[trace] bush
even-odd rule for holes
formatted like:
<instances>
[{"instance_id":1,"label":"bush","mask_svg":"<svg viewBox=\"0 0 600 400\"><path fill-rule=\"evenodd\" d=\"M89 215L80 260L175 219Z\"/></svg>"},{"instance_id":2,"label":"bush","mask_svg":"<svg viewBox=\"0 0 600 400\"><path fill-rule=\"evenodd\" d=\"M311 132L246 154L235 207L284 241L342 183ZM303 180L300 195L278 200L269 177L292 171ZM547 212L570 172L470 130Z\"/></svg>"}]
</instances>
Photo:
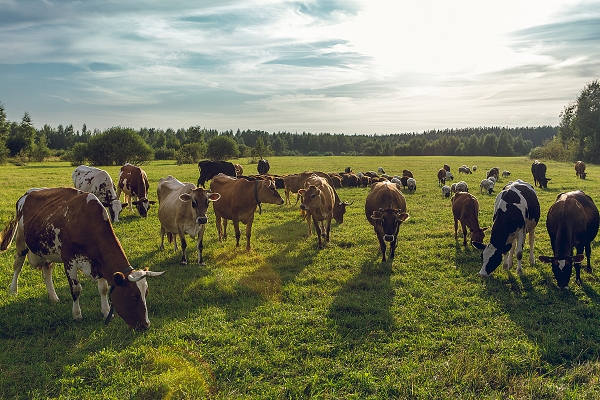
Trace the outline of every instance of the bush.
<instances>
[{"instance_id":1,"label":"bush","mask_svg":"<svg viewBox=\"0 0 600 400\"><path fill-rule=\"evenodd\" d=\"M329 151L325 152L324 151L323 156L332 156L334 155L333 152Z\"/></svg>"},{"instance_id":2,"label":"bush","mask_svg":"<svg viewBox=\"0 0 600 400\"><path fill-rule=\"evenodd\" d=\"M569 146L565 144L555 135L552 139L544 142L543 146L533 148L529 154L529 157L533 159L550 159L558 161L572 162L576 160L576 150L578 148L574 145Z\"/></svg>"},{"instance_id":3,"label":"bush","mask_svg":"<svg viewBox=\"0 0 600 400\"><path fill-rule=\"evenodd\" d=\"M178 165L185 164L194 164L198 162L203 158L205 153L206 153L207 147L206 143L195 142L183 145L176 154L176 161Z\"/></svg>"},{"instance_id":4,"label":"bush","mask_svg":"<svg viewBox=\"0 0 600 400\"><path fill-rule=\"evenodd\" d=\"M88 159L87 152L87 143L80 142L75 144L71 150L63 154L61 158L63 160L71 162L72 165L75 166L86 164Z\"/></svg>"},{"instance_id":5,"label":"bush","mask_svg":"<svg viewBox=\"0 0 600 400\"><path fill-rule=\"evenodd\" d=\"M311 151L307 153L307 156L320 156L320 153L317 151Z\"/></svg>"},{"instance_id":6,"label":"bush","mask_svg":"<svg viewBox=\"0 0 600 400\"><path fill-rule=\"evenodd\" d=\"M91 137L87 144L87 157L93 165L123 165L128 162L137 165L153 158L153 149L131 128L114 127L108 129L102 133Z\"/></svg>"},{"instance_id":7,"label":"bush","mask_svg":"<svg viewBox=\"0 0 600 400\"><path fill-rule=\"evenodd\" d=\"M176 159L176 153L175 149L163 147L162 148L156 149L154 155L155 160L172 160Z\"/></svg>"},{"instance_id":8,"label":"bush","mask_svg":"<svg viewBox=\"0 0 600 400\"><path fill-rule=\"evenodd\" d=\"M207 157L213 160L226 160L231 158L235 158L239 156L239 150L237 142L233 138L226 136L221 135L213 138L209 141L207 145L207 149L206 153Z\"/></svg>"}]
</instances>

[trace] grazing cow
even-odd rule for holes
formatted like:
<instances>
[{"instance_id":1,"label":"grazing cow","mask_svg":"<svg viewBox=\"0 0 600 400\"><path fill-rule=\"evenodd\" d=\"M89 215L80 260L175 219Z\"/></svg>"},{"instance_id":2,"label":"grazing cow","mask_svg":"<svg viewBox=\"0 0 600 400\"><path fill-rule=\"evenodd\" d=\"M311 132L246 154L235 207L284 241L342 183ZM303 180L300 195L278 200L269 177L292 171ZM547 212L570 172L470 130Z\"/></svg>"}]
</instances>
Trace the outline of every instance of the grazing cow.
<instances>
[{"instance_id":1,"label":"grazing cow","mask_svg":"<svg viewBox=\"0 0 600 400\"><path fill-rule=\"evenodd\" d=\"M481 194L484 190L489 194L491 194L493 192L495 184L495 182L489 179L485 179L480 182L480 192Z\"/></svg>"},{"instance_id":2,"label":"grazing cow","mask_svg":"<svg viewBox=\"0 0 600 400\"><path fill-rule=\"evenodd\" d=\"M81 165L73 171L72 176L74 187L83 191L93 193L109 211L110 217L112 222L118 222L118 218L122 208L122 204L117 195L115 186L110 175L104 170L84 165Z\"/></svg>"},{"instance_id":3,"label":"grazing cow","mask_svg":"<svg viewBox=\"0 0 600 400\"><path fill-rule=\"evenodd\" d=\"M483 263L479 274L484 277L490 275L500 264L504 255L504 266L508 270L512 264L512 260L516 241L517 264L517 273L522 274L522 259L525 236L529 232L530 258L531 265L535 264L534 252L535 228L540 218L540 205L534 188L528 183L518 180L506 186L495 199L493 221L490 242L487 246L480 242L473 242L473 246L483 251L482 256Z\"/></svg>"},{"instance_id":4,"label":"grazing cow","mask_svg":"<svg viewBox=\"0 0 600 400\"><path fill-rule=\"evenodd\" d=\"M446 173L447 171L443 168L441 168L437 173L438 181L438 185L441 186L445 184L446 178Z\"/></svg>"},{"instance_id":5,"label":"grazing cow","mask_svg":"<svg viewBox=\"0 0 600 400\"><path fill-rule=\"evenodd\" d=\"M473 174L472 173L470 169L470 168L464 165L460 167L459 168L459 173L469 174Z\"/></svg>"},{"instance_id":6,"label":"grazing cow","mask_svg":"<svg viewBox=\"0 0 600 400\"><path fill-rule=\"evenodd\" d=\"M585 170L586 168L586 164L582 161L577 161L575 165L576 176L582 179L585 179L587 174L586 174Z\"/></svg>"},{"instance_id":7,"label":"grazing cow","mask_svg":"<svg viewBox=\"0 0 600 400\"><path fill-rule=\"evenodd\" d=\"M378 167L378 173L381 174L385 174L385 172L383 168L382 167Z\"/></svg>"},{"instance_id":8,"label":"grazing cow","mask_svg":"<svg viewBox=\"0 0 600 400\"><path fill-rule=\"evenodd\" d=\"M267 174L270 168L270 165L268 160L264 159L260 159L258 162L257 169L259 174Z\"/></svg>"},{"instance_id":9,"label":"grazing cow","mask_svg":"<svg viewBox=\"0 0 600 400\"><path fill-rule=\"evenodd\" d=\"M453 180L454 178L453 174L449 171L446 171L446 180Z\"/></svg>"},{"instance_id":10,"label":"grazing cow","mask_svg":"<svg viewBox=\"0 0 600 400\"><path fill-rule=\"evenodd\" d=\"M185 238L185 233L197 239L198 265L204 265L202 254L203 248L203 237L206 225L208 219L206 215L210 202L219 200L220 194L211 192L202 188L197 188L193 183L183 183L170 175L160 179L157 188L157 194L159 205L158 216L161 226L161 242L159 247L160 251L164 250L164 238L166 232L169 242L173 239L175 251L177 251L177 240L175 234L180 238L182 254L181 264L187 264L186 252L187 244Z\"/></svg>"},{"instance_id":11,"label":"grazing cow","mask_svg":"<svg viewBox=\"0 0 600 400\"><path fill-rule=\"evenodd\" d=\"M404 169L402 172L402 176L412 177L414 178L413 174L410 170Z\"/></svg>"},{"instance_id":12,"label":"grazing cow","mask_svg":"<svg viewBox=\"0 0 600 400\"><path fill-rule=\"evenodd\" d=\"M359 185L360 180L358 176L356 174L352 173L346 173L342 174L342 185L345 187L358 187Z\"/></svg>"},{"instance_id":13,"label":"grazing cow","mask_svg":"<svg viewBox=\"0 0 600 400\"><path fill-rule=\"evenodd\" d=\"M24 263L26 255L31 266L41 269L50 300L55 302L59 300L52 281L52 272L54 263L63 263L69 284L73 302L72 313L75 320L83 319L79 302L82 287L78 277L78 270L96 281L101 299L101 310L107 324L110 320L114 311L133 329L145 329L150 326L146 302L148 287L145 277L159 275L164 272L154 272L143 270L133 270L111 225L107 211L95 195L72 188L50 188L48 189L31 189L16 202L16 217L2 233L0 240L0 250L5 251L16 236L16 252L14 262L14 274L9 291L16 295L18 288L18 278Z\"/></svg>"},{"instance_id":14,"label":"grazing cow","mask_svg":"<svg viewBox=\"0 0 600 400\"><path fill-rule=\"evenodd\" d=\"M457 233L458 231L458 222L460 221L463 233L463 245L467 247L467 227L469 230L472 243L473 242L482 242L485 234L484 232L487 228L481 228L478 219L479 206L477 198L470 193L462 192L457 192L452 198L452 209L454 220L455 239L458 239Z\"/></svg>"},{"instance_id":15,"label":"grazing cow","mask_svg":"<svg viewBox=\"0 0 600 400\"><path fill-rule=\"evenodd\" d=\"M487 178L493 177L495 180L496 183L498 181L500 172L498 167L493 167L487 172L486 177Z\"/></svg>"},{"instance_id":16,"label":"grazing cow","mask_svg":"<svg viewBox=\"0 0 600 400\"><path fill-rule=\"evenodd\" d=\"M275 183L270 180L263 180L249 181L243 178L236 179L223 174L219 174L212 178L210 186L211 191L221 195L220 199L213 204L216 218L216 225L219 236L219 241L226 238L227 220L232 220L234 226L236 238L236 247L239 247L240 235L239 223L241 222L246 225L246 250L250 251L250 244L251 230L257 206L261 212L261 203L268 203L282 205L284 201L275 188ZM221 224L223 218L223 229Z\"/></svg>"},{"instance_id":17,"label":"grazing cow","mask_svg":"<svg viewBox=\"0 0 600 400\"><path fill-rule=\"evenodd\" d=\"M416 189L416 180L413 178L408 178L407 181L407 186L409 191L415 191Z\"/></svg>"},{"instance_id":18,"label":"grazing cow","mask_svg":"<svg viewBox=\"0 0 600 400\"><path fill-rule=\"evenodd\" d=\"M200 174L197 185L199 187L204 187L205 182L211 179L215 176L220 173L233 177L236 177L236 173L235 166L231 162L223 161L219 161L203 160L198 163Z\"/></svg>"},{"instance_id":19,"label":"grazing cow","mask_svg":"<svg viewBox=\"0 0 600 400\"><path fill-rule=\"evenodd\" d=\"M353 171L352 170L351 167L346 167L344 171L345 173L349 173Z\"/></svg>"},{"instance_id":20,"label":"grazing cow","mask_svg":"<svg viewBox=\"0 0 600 400\"><path fill-rule=\"evenodd\" d=\"M543 188L547 188L547 183L552 179L545 176L546 172L546 165L542 163L537 160L535 160L531 167L531 171L534 179L534 185Z\"/></svg>"},{"instance_id":21,"label":"grazing cow","mask_svg":"<svg viewBox=\"0 0 600 400\"><path fill-rule=\"evenodd\" d=\"M122 191L124 194L125 203L128 203L131 211L132 209L132 204L136 206L139 214L143 217L147 217L150 205L155 204L155 201L150 201L147 197L149 186L148 180L145 171L139 167L126 163L121 169L119 175L118 189L116 195L119 199ZM133 197L137 197L137 200L132 202Z\"/></svg>"},{"instance_id":22,"label":"grazing cow","mask_svg":"<svg viewBox=\"0 0 600 400\"><path fill-rule=\"evenodd\" d=\"M451 187L446 185L444 185L441 189L443 197L449 198L451 194Z\"/></svg>"},{"instance_id":23,"label":"grazing cow","mask_svg":"<svg viewBox=\"0 0 600 400\"><path fill-rule=\"evenodd\" d=\"M508 178L511 174L511 172L506 170L505 169L502 173L502 177L504 178Z\"/></svg>"},{"instance_id":24,"label":"grazing cow","mask_svg":"<svg viewBox=\"0 0 600 400\"><path fill-rule=\"evenodd\" d=\"M449 165L448 164L444 164L443 167L444 170L448 172L452 171L451 170Z\"/></svg>"},{"instance_id":25,"label":"grazing cow","mask_svg":"<svg viewBox=\"0 0 600 400\"><path fill-rule=\"evenodd\" d=\"M586 272L592 273L590 261L591 251L591 244L598 232L600 220L598 209L591 198L582 191L575 191L566 193L561 193L548 211L546 225L550 238L554 257L540 256L539 261L551 263L553 273L560 289L567 288L571 277L573 264L575 264L576 278L576 284L581 285L580 271L584 248L587 259ZM573 257L573 248L577 250Z\"/></svg>"},{"instance_id":26,"label":"grazing cow","mask_svg":"<svg viewBox=\"0 0 600 400\"><path fill-rule=\"evenodd\" d=\"M386 262L386 246L385 241L390 242L390 252L389 259L393 260L395 252L400 225L410 218L406 211L406 202L399 186L390 182L380 182L372 185L365 202L365 211L367 219L373 226L378 239L382 256L382 262Z\"/></svg>"},{"instance_id":27,"label":"grazing cow","mask_svg":"<svg viewBox=\"0 0 600 400\"><path fill-rule=\"evenodd\" d=\"M468 192L468 186L466 182L464 181L458 181L460 182L456 183L456 190L454 190L458 193L459 192Z\"/></svg>"},{"instance_id":28,"label":"grazing cow","mask_svg":"<svg viewBox=\"0 0 600 400\"><path fill-rule=\"evenodd\" d=\"M314 225L315 231L318 237L318 248L323 249L322 235L328 243L330 236L331 221L333 217L333 209L335 201L334 191L325 178L312 174L305 182L305 188L301 189L299 193L303 198L300 208L307 213L308 226L310 236L310 226L311 218ZM320 225L325 221L324 232L322 232Z\"/></svg>"},{"instance_id":29,"label":"grazing cow","mask_svg":"<svg viewBox=\"0 0 600 400\"><path fill-rule=\"evenodd\" d=\"M472 171L477 171L477 166L475 165L472 166Z\"/></svg>"},{"instance_id":30,"label":"grazing cow","mask_svg":"<svg viewBox=\"0 0 600 400\"><path fill-rule=\"evenodd\" d=\"M451 193L456 193L456 189L457 183L453 183L450 187L451 189Z\"/></svg>"},{"instance_id":31,"label":"grazing cow","mask_svg":"<svg viewBox=\"0 0 600 400\"><path fill-rule=\"evenodd\" d=\"M236 172L236 177L239 177L243 175L243 169L242 165L238 164L234 164L235 174Z\"/></svg>"},{"instance_id":32,"label":"grazing cow","mask_svg":"<svg viewBox=\"0 0 600 400\"><path fill-rule=\"evenodd\" d=\"M352 204L354 202L345 202L341 201L338 195L334 185L333 180L328 174L318 171L305 171L300 175L304 178L303 183L313 174L321 177L327 180L327 183L332 187L334 194L334 198L335 200L333 210L333 219L339 224L343 223L343 217L346 212L346 207ZM305 183L302 184L305 185Z\"/></svg>"}]
</instances>

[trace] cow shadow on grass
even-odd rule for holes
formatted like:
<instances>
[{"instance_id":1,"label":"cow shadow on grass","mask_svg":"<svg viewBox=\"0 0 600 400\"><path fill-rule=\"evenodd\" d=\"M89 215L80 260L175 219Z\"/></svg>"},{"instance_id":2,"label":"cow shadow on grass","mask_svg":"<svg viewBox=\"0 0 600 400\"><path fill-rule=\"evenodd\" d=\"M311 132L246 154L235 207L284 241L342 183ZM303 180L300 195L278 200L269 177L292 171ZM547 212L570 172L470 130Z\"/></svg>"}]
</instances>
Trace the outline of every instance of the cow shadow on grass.
<instances>
[{"instance_id":1,"label":"cow shadow on grass","mask_svg":"<svg viewBox=\"0 0 600 400\"><path fill-rule=\"evenodd\" d=\"M352 278L340 289L330 307L328 316L333 320L340 336L348 340L359 342L376 332L383 332L388 333L394 330L394 320L390 310L395 293L391 282L392 264L389 260L381 263L380 253L375 253L373 257L364 261L358 274Z\"/></svg>"}]
</instances>

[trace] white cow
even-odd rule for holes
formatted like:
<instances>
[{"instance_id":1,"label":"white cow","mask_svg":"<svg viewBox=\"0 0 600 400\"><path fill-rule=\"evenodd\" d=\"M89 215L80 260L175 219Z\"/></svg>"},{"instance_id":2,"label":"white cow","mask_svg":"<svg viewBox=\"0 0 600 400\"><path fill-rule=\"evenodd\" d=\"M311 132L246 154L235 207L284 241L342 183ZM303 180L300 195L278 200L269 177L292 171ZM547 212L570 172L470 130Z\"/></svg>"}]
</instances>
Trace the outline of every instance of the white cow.
<instances>
[{"instance_id":1,"label":"white cow","mask_svg":"<svg viewBox=\"0 0 600 400\"><path fill-rule=\"evenodd\" d=\"M80 190L94 194L104 206L108 208L110 216L112 222L119 222L118 218L122 208L122 204L116 193L116 188L109 174L104 170L84 165L80 165L72 172L72 178L74 187Z\"/></svg>"}]
</instances>

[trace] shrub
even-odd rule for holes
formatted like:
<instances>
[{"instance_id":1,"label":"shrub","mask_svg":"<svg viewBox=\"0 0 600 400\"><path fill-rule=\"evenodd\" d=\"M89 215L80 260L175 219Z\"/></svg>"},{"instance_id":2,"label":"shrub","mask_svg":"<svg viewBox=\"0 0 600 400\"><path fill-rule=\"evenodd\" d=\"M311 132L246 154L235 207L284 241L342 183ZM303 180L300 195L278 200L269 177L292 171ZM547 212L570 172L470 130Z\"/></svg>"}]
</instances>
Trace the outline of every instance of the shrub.
<instances>
[{"instance_id":1,"label":"shrub","mask_svg":"<svg viewBox=\"0 0 600 400\"><path fill-rule=\"evenodd\" d=\"M238 157L239 153L238 143L231 137L221 135L213 138L208 142L207 147L206 154L210 159L215 160L226 160L230 158Z\"/></svg>"},{"instance_id":2,"label":"shrub","mask_svg":"<svg viewBox=\"0 0 600 400\"><path fill-rule=\"evenodd\" d=\"M137 165L152 158L153 154L152 148L131 128L114 127L108 129L102 133L91 137L87 144L87 157L93 165L122 165L128 162Z\"/></svg>"},{"instance_id":3,"label":"shrub","mask_svg":"<svg viewBox=\"0 0 600 400\"><path fill-rule=\"evenodd\" d=\"M320 153L317 151L311 151L307 153L307 156L320 156Z\"/></svg>"},{"instance_id":4,"label":"shrub","mask_svg":"<svg viewBox=\"0 0 600 400\"><path fill-rule=\"evenodd\" d=\"M196 163L201 160L206 152L207 148L206 143L202 142L196 142L183 145L176 154L176 161L178 165L185 164L192 164Z\"/></svg>"},{"instance_id":5,"label":"shrub","mask_svg":"<svg viewBox=\"0 0 600 400\"><path fill-rule=\"evenodd\" d=\"M176 153L175 149L163 147L160 148L155 150L154 156L155 160L172 160L176 159Z\"/></svg>"}]
</instances>

